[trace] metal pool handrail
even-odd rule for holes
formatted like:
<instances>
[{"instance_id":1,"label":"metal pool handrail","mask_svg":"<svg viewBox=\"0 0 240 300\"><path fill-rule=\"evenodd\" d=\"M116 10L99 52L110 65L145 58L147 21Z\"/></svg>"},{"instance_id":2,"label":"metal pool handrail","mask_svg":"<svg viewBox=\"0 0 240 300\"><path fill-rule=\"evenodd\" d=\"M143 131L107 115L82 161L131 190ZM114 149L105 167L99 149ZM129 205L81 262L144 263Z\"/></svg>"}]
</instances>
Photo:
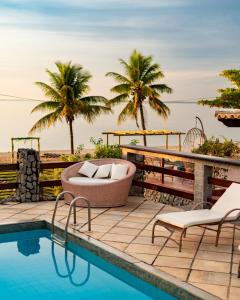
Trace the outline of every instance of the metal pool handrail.
<instances>
[{"instance_id":1,"label":"metal pool handrail","mask_svg":"<svg viewBox=\"0 0 240 300\"><path fill-rule=\"evenodd\" d=\"M65 244L67 241L68 235L68 231L67 231L69 223L72 210L72 207L74 207L74 223L72 224L76 225L76 203L78 200L82 200L87 204L88 212L88 231L91 231L91 208L89 200L86 198L81 196L77 196L79 197L76 197L71 201L70 206L66 223L65 228Z\"/></svg>"},{"instance_id":2,"label":"metal pool handrail","mask_svg":"<svg viewBox=\"0 0 240 300\"><path fill-rule=\"evenodd\" d=\"M53 235L55 230L54 226L55 216L56 218L56 213L58 206L59 200L61 200L61 197L66 194L69 194L74 200L75 195L74 197L74 194L68 191L64 191L59 194L58 195L56 199L55 206L52 218L52 235ZM74 211L75 217L74 215L74 220L76 220L76 208Z\"/></svg>"}]
</instances>

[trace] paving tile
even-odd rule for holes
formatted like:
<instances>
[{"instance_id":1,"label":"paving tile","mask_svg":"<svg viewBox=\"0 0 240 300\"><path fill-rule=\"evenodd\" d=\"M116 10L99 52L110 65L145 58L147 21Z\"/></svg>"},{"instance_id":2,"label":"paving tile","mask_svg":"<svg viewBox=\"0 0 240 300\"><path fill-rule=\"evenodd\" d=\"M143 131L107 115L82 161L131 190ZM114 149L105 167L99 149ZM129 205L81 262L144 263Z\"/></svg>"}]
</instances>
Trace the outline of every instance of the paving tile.
<instances>
[{"instance_id":1,"label":"paving tile","mask_svg":"<svg viewBox=\"0 0 240 300\"><path fill-rule=\"evenodd\" d=\"M15 215L17 214L11 213L0 213L0 219L2 219L2 220L10 217Z\"/></svg>"},{"instance_id":2,"label":"paving tile","mask_svg":"<svg viewBox=\"0 0 240 300\"><path fill-rule=\"evenodd\" d=\"M143 229L145 226L146 225L142 223L126 222L124 220L118 223L118 225L119 227L130 228Z\"/></svg>"},{"instance_id":3,"label":"paving tile","mask_svg":"<svg viewBox=\"0 0 240 300\"><path fill-rule=\"evenodd\" d=\"M152 244L151 239L151 237L141 236L137 236L134 240L133 242L135 243L142 244L150 245ZM154 245L161 246L165 244L167 239L167 237L156 237L155 240Z\"/></svg>"},{"instance_id":4,"label":"paving tile","mask_svg":"<svg viewBox=\"0 0 240 300\"><path fill-rule=\"evenodd\" d=\"M16 217L22 220L27 220L35 218L39 216L39 214L29 214L21 213L23 214L18 214L13 216Z\"/></svg>"},{"instance_id":5,"label":"paving tile","mask_svg":"<svg viewBox=\"0 0 240 300\"><path fill-rule=\"evenodd\" d=\"M230 290L229 294L229 298L227 299L232 300L239 300L240 298L240 288L235 287L231 287Z\"/></svg>"},{"instance_id":6,"label":"paving tile","mask_svg":"<svg viewBox=\"0 0 240 300\"><path fill-rule=\"evenodd\" d=\"M125 217L124 220L126 222L130 222L141 223L146 224L151 220L148 218L138 217L130 216L132 215Z\"/></svg>"},{"instance_id":7,"label":"paving tile","mask_svg":"<svg viewBox=\"0 0 240 300\"><path fill-rule=\"evenodd\" d=\"M231 286L240 288L240 278L237 277L237 274L233 274L235 275L231 275ZM240 297L239 298L240 300Z\"/></svg>"},{"instance_id":8,"label":"paving tile","mask_svg":"<svg viewBox=\"0 0 240 300\"><path fill-rule=\"evenodd\" d=\"M115 226L117 227L113 227L109 232L110 233L122 234L133 235L137 235L140 231L142 229L128 228L121 227Z\"/></svg>"},{"instance_id":9,"label":"paving tile","mask_svg":"<svg viewBox=\"0 0 240 300\"><path fill-rule=\"evenodd\" d=\"M121 251L124 251L125 249L129 244L127 243L118 242L104 241L104 243L106 243L108 245L112 246L112 247L117 249Z\"/></svg>"},{"instance_id":10,"label":"paving tile","mask_svg":"<svg viewBox=\"0 0 240 300\"><path fill-rule=\"evenodd\" d=\"M201 243L200 246L199 250L205 251L220 252L232 253L232 245L219 245L216 247L214 243L209 244L205 243Z\"/></svg>"},{"instance_id":11,"label":"paving tile","mask_svg":"<svg viewBox=\"0 0 240 300\"><path fill-rule=\"evenodd\" d=\"M198 251L196 257L198 259L208 260L217 261L227 262L231 262L231 253L212 252L210 251Z\"/></svg>"},{"instance_id":12,"label":"paving tile","mask_svg":"<svg viewBox=\"0 0 240 300\"><path fill-rule=\"evenodd\" d=\"M180 268L166 267L158 267L156 268L167 273L183 281L186 281L189 271L189 269Z\"/></svg>"},{"instance_id":13,"label":"paving tile","mask_svg":"<svg viewBox=\"0 0 240 300\"><path fill-rule=\"evenodd\" d=\"M182 248L183 250L186 249L197 249L197 248L199 244L199 242L195 242L184 240L182 244ZM175 241L177 242L171 241L173 240L168 240L167 245L166 243L166 247L172 247L177 248L179 247L177 243L175 243L180 241L178 240Z\"/></svg>"},{"instance_id":14,"label":"paving tile","mask_svg":"<svg viewBox=\"0 0 240 300\"><path fill-rule=\"evenodd\" d=\"M174 267L183 268L185 269L190 267L192 260L193 259L187 258L175 257L159 255L155 261L154 264L155 266L159 266Z\"/></svg>"},{"instance_id":15,"label":"paving tile","mask_svg":"<svg viewBox=\"0 0 240 300\"><path fill-rule=\"evenodd\" d=\"M157 227L155 231L155 236L159 235L167 237L170 235L169 231L162 229L164 230L159 230ZM142 236L152 236L152 230L148 230L144 229L140 234Z\"/></svg>"},{"instance_id":16,"label":"paving tile","mask_svg":"<svg viewBox=\"0 0 240 300\"><path fill-rule=\"evenodd\" d=\"M234 264L236 263L232 264L232 268L231 273L234 274L238 274L238 263Z\"/></svg>"},{"instance_id":17,"label":"paving tile","mask_svg":"<svg viewBox=\"0 0 240 300\"><path fill-rule=\"evenodd\" d=\"M189 277L188 281L191 283L195 283L193 282L200 283L210 284L219 285L228 286L230 279L230 274L224 273L214 272L202 271L196 270L192 270Z\"/></svg>"},{"instance_id":18,"label":"paving tile","mask_svg":"<svg viewBox=\"0 0 240 300\"><path fill-rule=\"evenodd\" d=\"M110 209L109 211L108 209L108 213L107 211L108 215L112 214L110 215L124 216L128 215L129 213L130 212L122 211L118 211L120 210L116 211L118 210L113 211Z\"/></svg>"},{"instance_id":19,"label":"paving tile","mask_svg":"<svg viewBox=\"0 0 240 300\"><path fill-rule=\"evenodd\" d=\"M224 262L211 261L209 260L195 259L192 266L192 269L199 270L207 271L220 272L229 273L230 271L230 263Z\"/></svg>"},{"instance_id":20,"label":"paving tile","mask_svg":"<svg viewBox=\"0 0 240 300\"><path fill-rule=\"evenodd\" d=\"M204 243L208 243L215 244L216 238L217 237L209 236L204 235L202 241ZM231 239L227 238L221 237L220 236L218 244L221 245L221 244L226 245L232 245L232 241L234 241L230 238Z\"/></svg>"},{"instance_id":21,"label":"paving tile","mask_svg":"<svg viewBox=\"0 0 240 300\"><path fill-rule=\"evenodd\" d=\"M134 253L130 252L130 255L140 260L141 261L151 265L153 262L156 256L156 255L151 254L139 253ZM129 253L128 251L127 253Z\"/></svg>"},{"instance_id":22,"label":"paving tile","mask_svg":"<svg viewBox=\"0 0 240 300\"><path fill-rule=\"evenodd\" d=\"M237 253L233 254L233 263L238 263L240 260L240 251L239 250L237 254L235 254Z\"/></svg>"},{"instance_id":23,"label":"paving tile","mask_svg":"<svg viewBox=\"0 0 240 300\"><path fill-rule=\"evenodd\" d=\"M111 228L111 226L109 226L93 224L91 227L92 231L95 232L100 232L104 233L108 232ZM88 225L86 225L81 228L82 230L86 230L88 229Z\"/></svg>"},{"instance_id":24,"label":"paving tile","mask_svg":"<svg viewBox=\"0 0 240 300\"><path fill-rule=\"evenodd\" d=\"M152 254L156 255L159 251L161 248L159 246L153 245L148 245L133 243L132 243L126 248L126 252L148 254Z\"/></svg>"},{"instance_id":25,"label":"paving tile","mask_svg":"<svg viewBox=\"0 0 240 300\"><path fill-rule=\"evenodd\" d=\"M129 243L133 240L134 236L133 235L129 235L115 234L106 233L102 238L103 242L104 240L109 241L124 242Z\"/></svg>"},{"instance_id":26,"label":"paving tile","mask_svg":"<svg viewBox=\"0 0 240 300\"><path fill-rule=\"evenodd\" d=\"M24 214L28 214L33 215L31 214L41 215L46 214L50 211L46 209L31 208L33 209L30 209L26 210L22 213Z\"/></svg>"},{"instance_id":27,"label":"paving tile","mask_svg":"<svg viewBox=\"0 0 240 300\"><path fill-rule=\"evenodd\" d=\"M190 249L192 248L186 249L182 250L184 251L179 252L178 249L179 248L167 247L166 246L161 250L160 255L169 256L178 257L193 258L195 254L197 249L196 248Z\"/></svg>"},{"instance_id":28,"label":"paving tile","mask_svg":"<svg viewBox=\"0 0 240 300\"><path fill-rule=\"evenodd\" d=\"M221 299L226 300L227 298L227 287L223 286L207 284L199 283L192 283L192 285L193 285L218 297Z\"/></svg>"},{"instance_id":29,"label":"paving tile","mask_svg":"<svg viewBox=\"0 0 240 300\"><path fill-rule=\"evenodd\" d=\"M117 223L119 222L115 220L109 220L99 219L97 216L96 218L92 220L92 224L105 225L111 225L113 226Z\"/></svg>"}]
</instances>

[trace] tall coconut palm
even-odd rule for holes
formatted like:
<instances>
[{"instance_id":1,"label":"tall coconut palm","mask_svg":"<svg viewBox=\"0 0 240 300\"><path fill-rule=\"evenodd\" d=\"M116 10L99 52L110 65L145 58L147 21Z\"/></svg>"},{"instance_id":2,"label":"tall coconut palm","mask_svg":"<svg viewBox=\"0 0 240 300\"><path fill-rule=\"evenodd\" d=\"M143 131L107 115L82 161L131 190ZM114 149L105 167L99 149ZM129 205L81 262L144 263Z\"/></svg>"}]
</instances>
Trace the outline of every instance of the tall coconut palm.
<instances>
[{"instance_id":1,"label":"tall coconut palm","mask_svg":"<svg viewBox=\"0 0 240 300\"><path fill-rule=\"evenodd\" d=\"M44 111L50 111L49 113L36 122L30 131L30 133L51 126L58 121L65 120L69 126L70 134L71 153L74 154L73 122L76 117L82 117L89 122L91 122L101 113L107 113L112 110L107 105L107 99L101 96L85 96L89 89L88 83L91 76L89 72L85 71L81 65L73 64L70 62L67 63L57 62L55 63L58 72L53 72L47 69L46 71L49 76L50 81L50 85L43 82L36 82L35 84L41 88L49 101L45 101L36 106L31 112Z\"/></svg>"},{"instance_id":2,"label":"tall coconut palm","mask_svg":"<svg viewBox=\"0 0 240 300\"><path fill-rule=\"evenodd\" d=\"M130 57L129 63L122 59L119 60L124 70L124 75L113 72L109 72L105 75L112 77L118 84L111 89L110 91L119 94L108 102L112 106L126 102L127 103L121 112L118 117L118 124L122 123L127 117L129 117L135 120L138 128L139 127L138 120L138 115L140 112L141 125L142 129L146 130L146 123L144 109L144 102L148 101L149 106L161 116L166 119L170 112L169 108L159 99L162 92L171 93L172 89L165 84L158 83L158 80L162 79L164 76L159 64L153 63L153 58L150 56L144 56L136 50L134 50ZM143 136L144 145L146 146L146 136Z\"/></svg>"}]
</instances>

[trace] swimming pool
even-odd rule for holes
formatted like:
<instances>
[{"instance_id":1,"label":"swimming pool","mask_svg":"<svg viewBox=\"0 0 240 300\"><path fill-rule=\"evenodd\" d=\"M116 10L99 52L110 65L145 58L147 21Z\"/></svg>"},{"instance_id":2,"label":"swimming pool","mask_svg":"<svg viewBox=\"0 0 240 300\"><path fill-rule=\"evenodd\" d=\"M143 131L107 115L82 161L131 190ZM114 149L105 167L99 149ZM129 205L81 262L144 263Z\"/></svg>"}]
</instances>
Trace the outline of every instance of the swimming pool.
<instances>
[{"instance_id":1,"label":"swimming pool","mask_svg":"<svg viewBox=\"0 0 240 300\"><path fill-rule=\"evenodd\" d=\"M51 236L49 231L44 229L11 233L0 234L0 300L11 299L20 300L24 299L47 300L53 299L58 300L66 299L70 300L81 299L107 299L116 300L121 299L142 300L153 299L170 300L177 299L105 260L91 252L79 246L69 242L66 249L51 240Z\"/></svg>"}]
</instances>

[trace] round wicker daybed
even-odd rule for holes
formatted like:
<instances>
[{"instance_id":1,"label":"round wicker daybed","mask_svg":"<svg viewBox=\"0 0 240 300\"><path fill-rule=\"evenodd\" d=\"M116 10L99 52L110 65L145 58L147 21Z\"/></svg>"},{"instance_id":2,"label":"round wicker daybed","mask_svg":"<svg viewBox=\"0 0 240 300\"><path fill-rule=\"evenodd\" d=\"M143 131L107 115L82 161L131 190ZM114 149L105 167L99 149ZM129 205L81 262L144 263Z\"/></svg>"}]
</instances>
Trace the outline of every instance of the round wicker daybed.
<instances>
[{"instance_id":1,"label":"round wicker daybed","mask_svg":"<svg viewBox=\"0 0 240 300\"><path fill-rule=\"evenodd\" d=\"M69 181L70 178L78 176L80 177L82 176L77 173L84 162L77 163L69 167L64 170L61 176L62 186L65 191L69 191L73 193L75 197L80 196L87 198L90 202L91 207L116 207L126 205L127 200L133 177L136 171L136 168L134 164L128 161L120 159L105 159L101 159L91 160L90 162L98 166L106 164L127 164L128 168L127 175L123 179L111 181L106 179L106 183L100 183L97 179L95 184L93 180L90 185L88 182L77 183L77 184ZM65 196L65 202L69 205L72 199L67 193ZM76 206L86 206L85 202L78 201Z\"/></svg>"}]
</instances>

